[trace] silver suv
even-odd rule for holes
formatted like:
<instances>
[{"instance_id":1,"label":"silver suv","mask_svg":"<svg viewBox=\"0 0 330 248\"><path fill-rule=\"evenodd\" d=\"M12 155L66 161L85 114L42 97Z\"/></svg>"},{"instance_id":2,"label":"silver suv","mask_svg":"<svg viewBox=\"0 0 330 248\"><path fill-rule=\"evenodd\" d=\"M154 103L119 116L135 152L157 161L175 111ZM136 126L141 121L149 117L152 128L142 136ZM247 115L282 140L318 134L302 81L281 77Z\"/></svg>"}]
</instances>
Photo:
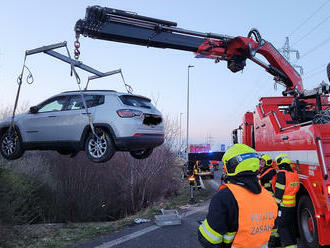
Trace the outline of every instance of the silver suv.
<instances>
[{"instance_id":1,"label":"silver suv","mask_svg":"<svg viewBox=\"0 0 330 248\"><path fill-rule=\"evenodd\" d=\"M29 112L15 116L14 126L10 129L10 118L5 119L0 122L0 151L3 157L10 160L20 158L26 150L57 150L60 154L73 156L84 149L92 162L104 162L110 160L116 151L129 151L132 156L137 159L145 159L152 153L153 149L164 142L164 127L161 114L152 104L149 98L141 96L116 92L116 91L89 90L83 92L89 114L87 114L79 91L65 92L50 98L38 105L31 107ZM90 115L92 120L96 136L93 133L88 120Z\"/></svg>"}]
</instances>

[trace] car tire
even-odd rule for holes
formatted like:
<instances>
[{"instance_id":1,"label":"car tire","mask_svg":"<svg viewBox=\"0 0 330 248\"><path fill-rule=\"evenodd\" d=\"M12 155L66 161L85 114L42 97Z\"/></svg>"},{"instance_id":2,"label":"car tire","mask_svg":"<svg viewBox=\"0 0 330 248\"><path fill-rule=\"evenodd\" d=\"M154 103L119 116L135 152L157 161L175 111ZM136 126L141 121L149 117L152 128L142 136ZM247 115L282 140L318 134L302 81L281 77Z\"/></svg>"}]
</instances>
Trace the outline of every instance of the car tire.
<instances>
[{"instance_id":1,"label":"car tire","mask_svg":"<svg viewBox=\"0 0 330 248\"><path fill-rule=\"evenodd\" d=\"M130 151L130 154L133 158L138 159L145 159L151 155L153 151L153 148L151 148L149 149L142 150L136 151Z\"/></svg>"},{"instance_id":2,"label":"car tire","mask_svg":"<svg viewBox=\"0 0 330 248\"><path fill-rule=\"evenodd\" d=\"M98 140L97 136L96 138L92 132L88 135L88 136L85 143L85 150L88 157L92 162L97 163L102 163L108 161L112 158L116 151L116 150L111 137L110 137L109 133L100 128L96 128L95 131L100 140Z\"/></svg>"},{"instance_id":3,"label":"car tire","mask_svg":"<svg viewBox=\"0 0 330 248\"><path fill-rule=\"evenodd\" d=\"M0 152L3 157L8 160L14 160L19 158L23 156L24 152L22 141L21 137L18 131L14 129L12 130L8 129L0 138Z\"/></svg>"},{"instance_id":4,"label":"car tire","mask_svg":"<svg viewBox=\"0 0 330 248\"><path fill-rule=\"evenodd\" d=\"M315 211L311 200L309 196L305 195L301 197L299 201L297 215L298 213L298 225L300 236L300 242L302 245L302 247L311 248L315 248L319 247L317 224L315 216Z\"/></svg>"}]
</instances>

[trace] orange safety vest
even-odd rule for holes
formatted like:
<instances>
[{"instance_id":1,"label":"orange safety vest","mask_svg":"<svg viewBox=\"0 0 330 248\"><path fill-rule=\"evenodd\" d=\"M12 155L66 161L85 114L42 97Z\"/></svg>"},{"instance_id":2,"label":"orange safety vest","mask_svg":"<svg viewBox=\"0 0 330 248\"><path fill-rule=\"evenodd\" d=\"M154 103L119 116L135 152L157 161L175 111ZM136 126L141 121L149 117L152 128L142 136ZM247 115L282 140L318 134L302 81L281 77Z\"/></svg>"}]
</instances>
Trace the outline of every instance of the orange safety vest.
<instances>
[{"instance_id":1,"label":"orange safety vest","mask_svg":"<svg viewBox=\"0 0 330 248\"><path fill-rule=\"evenodd\" d=\"M273 182L275 175L271 180L263 185L266 189L272 193L271 191L273 187L272 184L273 186ZM267 169L264 173L259 176L259 180L260 179L263 177L272 170L276 170L275 169L271 167Z\"/></svg>"},{"instance_id":2,"label":"orange safety vest","mask_svg":"<svg viewBox=\"0 0 330 248\"><path fill-rule=\"evenodd\" d=\"M287 207L295 207L296 205L296 194L298 191L300 187L299 177L297 171L291 172L285 170L281 170L278 172L284 172L286 181L285 188L281 203L280 202L280 206Z\"/></svg>"},{"instance_id":3,"label":"orange safety vest","mask_svg":"<svg viewBox=\"0 0 330 248\"><path fill-rule=\"evenodd\" d=\"M268 243L275 220L277 216L278 209L275 200L269 192L262 187L262 190L260 194L255 194L244 188L238 185L232 184L221 185L220 190L227 186L234 196L238 204L239 213L238 220L238 230L234 238L232 245L233 248L268 248Z\"/></svg>"}]
</instances>

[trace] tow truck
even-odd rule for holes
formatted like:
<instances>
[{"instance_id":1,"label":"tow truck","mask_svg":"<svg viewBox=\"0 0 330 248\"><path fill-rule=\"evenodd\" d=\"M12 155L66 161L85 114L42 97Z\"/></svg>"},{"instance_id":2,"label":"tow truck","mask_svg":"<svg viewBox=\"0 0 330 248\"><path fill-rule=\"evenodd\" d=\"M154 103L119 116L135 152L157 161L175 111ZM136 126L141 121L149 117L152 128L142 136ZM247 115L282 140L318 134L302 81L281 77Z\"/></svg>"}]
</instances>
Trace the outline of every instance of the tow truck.
<instances>
[{"instance_id":1,"label":"tow truck","mask_svg":"<svg viewBox=\"0 0 330 248\"><path fill-rule=\"evenodd\" d=\"M328 175L330 168L330 115L328 97L330 90L328 83L311 90L304 90L300 75L269 41L264 40L256 29L251 29L247 36L240 36L234 37L220 34L200 32L179 28L175 22L158 19L140 15L133 12L98 6L87 7L85 18L77 21L75 26L76 38L76 58L79 54L79 35L96 39L140 45L149 47L168 48L196 53L196 57L210 58L217 62L226 61L228 69L235 73L244 70L247 58L262 67L274 77L275 82L284 86L283 96L277 97L261 97L255 111L245 113L242 124L233 133L233 141L241 142L253 147L259 152L266 152L274 156L282 152L288 153L298 171L301 182L301 186L297 196L297 218L299 230L299 234L303 247L318 247L330 244L330 181ZM263 56L269 63L266 63L255 56L258 54ZM330 66L328 64L328 76L330 81Z\"/></svg>"}]
</instances>

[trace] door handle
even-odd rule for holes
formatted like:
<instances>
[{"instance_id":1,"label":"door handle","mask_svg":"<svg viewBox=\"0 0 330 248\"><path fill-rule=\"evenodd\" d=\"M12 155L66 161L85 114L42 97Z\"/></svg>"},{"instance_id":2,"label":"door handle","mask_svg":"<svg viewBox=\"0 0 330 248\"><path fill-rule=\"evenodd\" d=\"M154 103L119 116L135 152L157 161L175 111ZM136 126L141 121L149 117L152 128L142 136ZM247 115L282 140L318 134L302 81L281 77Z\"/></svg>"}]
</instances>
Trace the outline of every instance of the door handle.
<instances>
[{"instance_id":1,"label":"door handle","mask_svg":"<svg viewBox=\"0 0 330 248\"><path fill-rule=\"evenodd\" d=\"M47 117L51 118L55 118L57 116L55 116L50 115L50 116Z\"/></svg>"},{"instance_id":2,"label":"door handle","mask_svg":"<svg viewBox=\"0 0 330 248\"><path fill-rule=\"evenodd\" d=\"M86 115L90 115L92 113L82 113L80 114Z\"/></svg>"}]
</instances>

